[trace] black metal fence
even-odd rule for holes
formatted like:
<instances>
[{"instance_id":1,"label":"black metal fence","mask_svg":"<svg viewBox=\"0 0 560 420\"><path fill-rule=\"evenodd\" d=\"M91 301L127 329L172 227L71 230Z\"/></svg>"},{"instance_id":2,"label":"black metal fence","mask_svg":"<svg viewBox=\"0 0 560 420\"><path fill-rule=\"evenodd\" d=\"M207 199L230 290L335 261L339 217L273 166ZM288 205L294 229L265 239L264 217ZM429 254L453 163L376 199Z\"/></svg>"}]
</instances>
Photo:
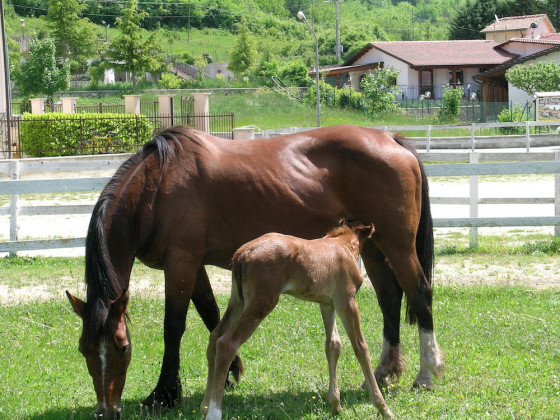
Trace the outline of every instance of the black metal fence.
<instances>
[{"instance_id":1,"label":"black metal fence","mask_svg":"<svg viewBox=\"0 0 560 420\"><path fill-rule=\"evenodd\" d=\"M9 121L0 118L0 159L51 156L69 156L79 154L130 152L138 150L158 132L167 127L184 124L222 138L233 139L234 114L223 114L150 116L127 114L117 117L89 117L85 114L67 114L68 117L54 117L49 118L49 114L43 114L40 118L12 117Z\"/></svg>"}]
</instances>

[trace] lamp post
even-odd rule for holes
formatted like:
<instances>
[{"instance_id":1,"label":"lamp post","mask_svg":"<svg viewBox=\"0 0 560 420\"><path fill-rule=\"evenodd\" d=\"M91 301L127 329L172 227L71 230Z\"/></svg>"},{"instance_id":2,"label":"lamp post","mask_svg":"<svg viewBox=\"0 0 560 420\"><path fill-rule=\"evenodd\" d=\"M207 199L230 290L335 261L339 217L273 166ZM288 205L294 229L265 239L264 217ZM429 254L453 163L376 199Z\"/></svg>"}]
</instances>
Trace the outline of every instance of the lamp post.
<instances>
[{"instance_id":1,"label":"lamp post","mask_svg":"<svg viewBox=\"0 0 560 420\"><path fill-rule=\"evenodd\" d=\"M306 18L305 14L301 10L297 14L297 18L305 23L308 27L314 36L315 40L315 64L316 86L316 100L317 118L316 116L317 122L317 127L321 127L320 120L320 83L319 66L318 43L318 39L316 34Z\"/></svg>"},{"instance_id":2,"label":"lamp post","mask_svg":"<svg viewBox=\"0 0 560 420\"><path fill-rule=\"evenodd\" d=\"M0 73L0 83L2 88L4 97L0 101L0 114L5 114L5 124L0 124L0 138L2 141L5 137L8 153L7 158L12 159L12 143L10 126L11 114L11 100L10 83L9 60L9 54L7 45L7 41L5 29L4 12L3 2L0 0L0 39L1 43L0 47L1 51L0 56L1 60L0 64L1 68Z\"/></svg>"},{"instance_id":3,"label":"lamp post","mask_svg":"<svg viewBox=\"0 0 560 420\"><path fill-rule=\"evenodd\" d=\"M22 52L24 52L26 51L25 40L25 21L22 17L20 20L20 21L22 29Z\"/></svg>"},{"instance_id":4,"label":"lamp post","mask_svg":"<svg viewBox=\"0 0 560 420\"><path fill-rule=\"evenodd\" d=\"M104 21L102 21L102 23L105 28L105 42L108 42L108 29L110 26L110 24L109 24Z\"/></svg>"}]
</instances>

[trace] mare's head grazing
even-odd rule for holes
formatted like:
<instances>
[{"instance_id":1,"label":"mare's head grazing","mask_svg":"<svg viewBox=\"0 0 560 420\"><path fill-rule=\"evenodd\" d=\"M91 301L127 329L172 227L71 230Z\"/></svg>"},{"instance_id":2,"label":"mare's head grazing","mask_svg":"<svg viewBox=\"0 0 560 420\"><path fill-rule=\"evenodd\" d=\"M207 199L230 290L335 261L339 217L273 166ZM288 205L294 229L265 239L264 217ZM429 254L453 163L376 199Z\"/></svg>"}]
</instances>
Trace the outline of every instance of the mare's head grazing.
<instances>
[{"instance_id":1,"label":"mare's head grazing","mask_svg":"<svg viewBox=\"0 0 560 420\"><path fill-rule=\"evenodd\" d=\"M89 372L92 377L97 397L97 417L107 419L119 418L121 410L121 397L131 356L131 341L127 326L128 286L129 277L117 272L114 263L129 260L131 268L135 253L118 239L107 234L106 229L112 223L118 223L120 231L134 230L135 205L121 188L128 175L150 154L156 153L161 166L161 175L165 171L168 161L172 159L180 143L177 137L186 134L189 130L174 128L163 132L144 146L143 150L134 155L121 166L101 193L91 217L86 243L86 260L85 279L87 287L87 303L66 292L73 309L83 321L83 329L79 344L79 350L85 358ZM126 202L132 214L128 215L116 215L113 210L118 202Z\"/></svg>"}]
</instances>

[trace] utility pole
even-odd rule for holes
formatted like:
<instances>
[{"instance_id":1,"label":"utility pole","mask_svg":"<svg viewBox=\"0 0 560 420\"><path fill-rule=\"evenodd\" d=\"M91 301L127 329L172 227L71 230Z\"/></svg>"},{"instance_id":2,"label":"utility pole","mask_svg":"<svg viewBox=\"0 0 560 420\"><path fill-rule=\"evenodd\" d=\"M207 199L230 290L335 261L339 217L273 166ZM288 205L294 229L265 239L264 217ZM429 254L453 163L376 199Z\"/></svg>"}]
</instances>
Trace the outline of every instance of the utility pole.
<instances>
[{"instance_id":1,"label":"utility pole","mask_svg":"<svg viewBox=\"0 0 560 420\"><path fill-rule=\"evenodd\" d=\"M339 0L335 0L335 26L336 38L335 47L336 61L339 62L341 58L340 32L340 27L339 6Z\"/></svg>"},{"instance_id":2,"label":"utility pole","mask_svg":"<svg viewBox=\"0 0 560 420\"><path fill-rule=\"evenodd\" d=\"M0 142L4 141L7 146L8 153L7 157L11 159L11 132L10 128L11 110L10 78L9 65L9 55L5 30L4 12L3 3L4 2L0 1L0 38L1 42L0 51L0 83L4 91L4 95L0 100L0 117L1 117L5 117L5 124L2 124L1 118L0 119Z\"/></svg>"}]
</instances>

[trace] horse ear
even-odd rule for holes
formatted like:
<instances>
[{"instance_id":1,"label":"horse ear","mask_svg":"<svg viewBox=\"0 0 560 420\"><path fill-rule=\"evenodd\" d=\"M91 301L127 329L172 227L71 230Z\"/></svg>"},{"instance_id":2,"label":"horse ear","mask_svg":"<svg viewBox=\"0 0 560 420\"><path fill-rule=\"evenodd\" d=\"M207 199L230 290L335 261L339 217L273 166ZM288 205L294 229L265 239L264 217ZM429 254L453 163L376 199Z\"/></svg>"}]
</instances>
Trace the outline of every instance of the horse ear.
<instances>
[{"instance_id":1,"label":"horse ear","mask_svg":"<svg viewBox=\"0 0 560 420\"><path fill-rule=\"evenodd\" d=\"M110 303L110 315L120 318L124 314L126 313L128 307L129 297L128 289L126 287L122 292L119 297Z\"/></svg>"},{"instance_id":2,"label":"horse ear","mask_svg":"<svg viewBox=\"0 0 560 420\"><path fill-rule=\"evenodd\" d=\"M358 236L362 239L368 239L372 237L374 232L375 232L375 229L373 224L369 224L371 225L364 226L362 225L357 228Z\"/></svg>"},{"instance_id":3,"label":"horse ear","mask_svg":"<svg viewBox=\"0 0 560 420\"><path fill-rule=\"evenodd\" d=\"M75 313L82 318L84 318L85 312L85 306L86 306L85 302L78 298L74 296L67 290L66 289L66 294Z\"/></svg>"}]
</instances>

